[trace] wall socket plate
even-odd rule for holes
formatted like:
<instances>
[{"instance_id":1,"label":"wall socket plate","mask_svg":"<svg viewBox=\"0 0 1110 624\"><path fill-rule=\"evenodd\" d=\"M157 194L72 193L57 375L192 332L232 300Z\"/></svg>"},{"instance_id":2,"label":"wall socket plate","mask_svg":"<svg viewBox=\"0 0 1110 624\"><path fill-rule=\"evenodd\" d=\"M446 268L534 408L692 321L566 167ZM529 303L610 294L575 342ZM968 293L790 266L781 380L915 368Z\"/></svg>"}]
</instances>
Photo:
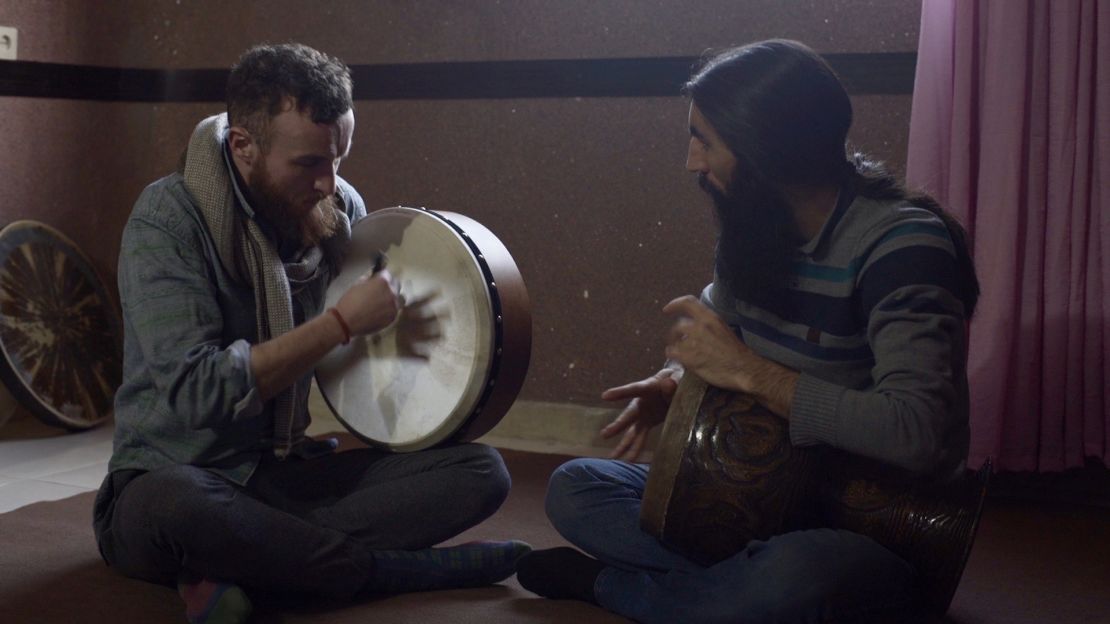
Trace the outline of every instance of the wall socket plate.
<instances>
[{"instance_id":1,"label":"wall socket plate","mask_svg":"<svg viewBox=\"0 0 1110 624\"><path fill-rule=\"evenodd\" d=\"M17 60L17 55L18 33L17 28L13 27L0 26L0 60Z\"/></svg>"}]
</instances>

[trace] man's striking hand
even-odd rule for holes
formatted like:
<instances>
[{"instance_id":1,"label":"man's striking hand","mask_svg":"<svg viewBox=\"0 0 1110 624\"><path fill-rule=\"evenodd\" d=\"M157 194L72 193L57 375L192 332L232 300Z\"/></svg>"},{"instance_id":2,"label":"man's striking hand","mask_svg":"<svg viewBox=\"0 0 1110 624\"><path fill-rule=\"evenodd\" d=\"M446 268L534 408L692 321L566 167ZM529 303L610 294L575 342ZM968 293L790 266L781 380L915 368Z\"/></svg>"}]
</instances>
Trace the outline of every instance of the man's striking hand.
<instances>
[{"instance_id":1,"label":"man's striking hand","mask_svg":"<svg viewBox=\"0 0 1110 624\"><path fill-rule=\"evenodd\" d=\"M718 315L693 296L683 296L668 303L663 309L664 313L677 317L669 333L666 355L703 379L709 384L723 389L745 392L752 395L774 413L788 419L798 373L760 356L751 350Z\"/></svg>"},{"instance_id":2,"label":"man's striking hand","mask_svg":"<svg viewBox=\"0 0 1110 624\"><path fill-rule=\"evenodd\" d=\"M384 269L374 273L368 273L360 277L341 297L335 306L349 325L352 336L357 336L374 333L390 325L396 318L403 305L402 300L398 293L398 287L389 271Z\"/></svg>"}]
</instances>

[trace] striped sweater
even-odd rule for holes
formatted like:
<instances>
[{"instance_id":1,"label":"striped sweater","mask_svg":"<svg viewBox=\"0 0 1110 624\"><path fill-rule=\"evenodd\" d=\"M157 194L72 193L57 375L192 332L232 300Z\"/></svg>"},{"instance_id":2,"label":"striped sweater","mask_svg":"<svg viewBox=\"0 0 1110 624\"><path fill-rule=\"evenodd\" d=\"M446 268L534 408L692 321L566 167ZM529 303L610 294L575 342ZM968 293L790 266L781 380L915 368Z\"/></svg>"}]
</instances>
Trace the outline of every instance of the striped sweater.
<instances>
[{"instance_id":1,"label":"striped sweater","mask_svg":"<svg viewBox=\"0 0 1110 624\"><path fill-rule=\"evenodd\" d=\"M801 248L784 295L762 308L736 299L718 279L704 289L701 299L721 315L756 353L799 372L790 418L790 439L796 447L824 444L923 474L945 475L963 469L968 449L968 389L966 375L966 331L964 307L957 295L960 283L953 243L942 221L932 212L904 203L858 198L837 207L818 235Z\"/></svg>"}]
</instances>

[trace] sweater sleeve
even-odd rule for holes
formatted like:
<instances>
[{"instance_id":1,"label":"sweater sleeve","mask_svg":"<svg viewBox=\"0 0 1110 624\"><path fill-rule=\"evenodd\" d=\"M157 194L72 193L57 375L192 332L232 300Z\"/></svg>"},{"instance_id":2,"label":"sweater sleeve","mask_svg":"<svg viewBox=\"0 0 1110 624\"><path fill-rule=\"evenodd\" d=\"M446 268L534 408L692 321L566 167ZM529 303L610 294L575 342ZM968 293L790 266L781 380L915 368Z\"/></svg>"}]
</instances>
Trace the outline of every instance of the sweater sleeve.
<instances>
[{"instance_id":1,"label":"sweater sleeve","mask_svg":"<svg viewBox=\"0 0 1110 624\"><path fill-rule=\"evenodd\" d=\"M825 444L921 473L930 473L948 461L950 433L967 412L957 404L962 400L956 375L963 375L965 318L963 304L955 294L960 292L954 249L945 231L904 230L885 234L872 248L857 279L856 289L862 316L865 320L867 341L873 355L870 386L863 389L846 388L803 372L797 382L791 416L791 440L797 445Z\"/></svg>"}]
</instances>

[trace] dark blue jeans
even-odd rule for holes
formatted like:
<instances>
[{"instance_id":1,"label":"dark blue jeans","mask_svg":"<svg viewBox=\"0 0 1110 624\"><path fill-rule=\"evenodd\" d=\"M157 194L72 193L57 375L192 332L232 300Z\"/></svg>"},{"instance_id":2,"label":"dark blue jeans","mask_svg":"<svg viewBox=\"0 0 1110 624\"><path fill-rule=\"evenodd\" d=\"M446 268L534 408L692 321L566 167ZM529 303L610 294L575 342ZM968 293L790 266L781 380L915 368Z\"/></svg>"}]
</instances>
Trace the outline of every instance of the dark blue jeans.
<instances>
[{"instance_id":1,"label":"dark blue jeans","mask_svg":"<svg viewBox=\"0 0 1110 624\"><path fill-rule=\"evenodd\" d=\"M373 573L373 551L426 548L452 537L489 517L506 498L511 481L498 451L483 445L468 444L404 454L391 454L369 449L358 449L312 459L264 460L244 488L203 469L183 464L143 473L129 480L121 491L115 492L110 474L98 498L97 538L106 561L125 575L163 584L208 578L268 591L291 592L345 599L357 595Z\"/></svg>"},{"instance_id":2,"label":"dark blue jeans","mask_svg":"<svg viewBox=\"0 0 1110 624\"><path fill-rule=\"evenodd\" d=\"M852 532L827 529L798 531L751 543L741 552L713 566L703 567L666 548L654 537L639 529L640 506L648 474L647 465L596 459L576 459L558 468L550 480L545 508L553 524L566 539L606 564L594 587L597 600L604 608L640 622L800 623L878 619L882 621L912 604L914 572L909 564L869 538Z\"/></svg>"}]
</instances>

